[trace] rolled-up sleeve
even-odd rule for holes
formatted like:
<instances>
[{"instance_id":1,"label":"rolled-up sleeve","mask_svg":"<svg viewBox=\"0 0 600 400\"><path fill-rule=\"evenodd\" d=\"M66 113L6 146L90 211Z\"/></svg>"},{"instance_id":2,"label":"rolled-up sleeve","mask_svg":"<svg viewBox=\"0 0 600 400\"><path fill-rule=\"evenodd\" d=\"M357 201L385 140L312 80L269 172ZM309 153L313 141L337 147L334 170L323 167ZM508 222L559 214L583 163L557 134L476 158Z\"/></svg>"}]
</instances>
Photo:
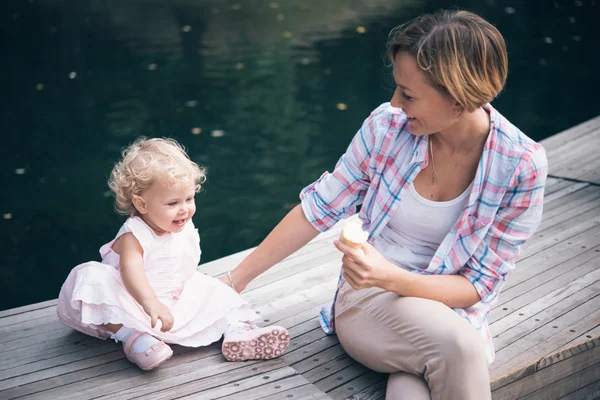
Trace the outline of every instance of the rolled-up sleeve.
<instances>
[{"instance_id":1,"label":"rolled-up sleeve","mask_svg":"<svg viewBox=\"0 0 600 400\"><path fill-rule=\"evenodd\" d=\"M363 124L361 128L354 137L346 151L339 160L332 173L326 172L317 180L302 190L300 194L301 204L304 214L313 227L322 232L330 228L338 221L354 214L358 205L363 201L370 182L369 168L375 140L376 121L372 114Z\"/></svg>"},{"instance_id":2,"label":"rolled-up sleeve","mask_svg":"<svg viewBox=\"0 0 600 400\"><path fill-rule=\"evenodd\" d=\"M548 168L545 150L540 145L536 150L523 159L515 172L511 188L506 191L499 208L484 239L477 248L474 254L460 272L464 276L471 281L484 303L491 302L497 297L505 283L508 275L515 267L515 261L520 256L524 244L535 232L542 218L544 192Z\"/></svg>"}]
</instances>

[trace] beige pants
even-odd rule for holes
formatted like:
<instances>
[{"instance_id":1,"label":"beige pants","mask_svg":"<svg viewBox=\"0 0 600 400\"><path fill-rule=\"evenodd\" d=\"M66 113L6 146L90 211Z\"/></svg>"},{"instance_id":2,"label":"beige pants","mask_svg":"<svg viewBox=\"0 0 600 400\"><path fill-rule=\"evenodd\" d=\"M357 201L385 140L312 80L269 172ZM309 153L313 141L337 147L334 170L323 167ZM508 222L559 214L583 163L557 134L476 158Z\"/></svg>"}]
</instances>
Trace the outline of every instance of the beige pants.
<instances>
[{"instance_id":1,"label":"beige pants","mask_svg":"<svg viewBox=\"0 0 600 400\"><path fill-rule=\"evenodd\" d=\"M386 396L387 400L407 399L414 400L426 399L479 400L491 399L488 366L485 356L483 340L469 323L448 307L439 302L419 298L405 297L377 288L354 290L344 282L337 296L335 311L336 316L335 326L341 345L350 356L370 369L391 374L388 380Z\"/></svg>"}]
</instances>

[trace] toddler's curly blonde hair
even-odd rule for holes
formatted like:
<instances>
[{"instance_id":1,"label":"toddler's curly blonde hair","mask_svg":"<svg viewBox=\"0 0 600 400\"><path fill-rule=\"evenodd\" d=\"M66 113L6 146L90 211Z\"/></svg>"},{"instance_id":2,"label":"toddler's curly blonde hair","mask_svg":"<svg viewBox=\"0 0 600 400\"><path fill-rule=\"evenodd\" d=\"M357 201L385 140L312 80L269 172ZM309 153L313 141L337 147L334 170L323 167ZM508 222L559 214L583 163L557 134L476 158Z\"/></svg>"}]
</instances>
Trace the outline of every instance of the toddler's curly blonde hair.
<instances>
[{"instance_id":1,"label":"toddler's curly blonde hair","mask_svg":"<svg viewBox=\"0 0 600 400\"><path fill-rule=\"evenodd\" d=\"M185 150L177 141L167 138L151 138L141 137L122 152L122 160L115 165L111 173L108 183L109 188L115 195L115 207L118 213L125 215L135 215L137 211L132 201L134 195L141 195L154 181L161 180L170 184L183 183L193 183L197 194L206 179L206 169L191 161Z\"/></svg>"}]
</instances>

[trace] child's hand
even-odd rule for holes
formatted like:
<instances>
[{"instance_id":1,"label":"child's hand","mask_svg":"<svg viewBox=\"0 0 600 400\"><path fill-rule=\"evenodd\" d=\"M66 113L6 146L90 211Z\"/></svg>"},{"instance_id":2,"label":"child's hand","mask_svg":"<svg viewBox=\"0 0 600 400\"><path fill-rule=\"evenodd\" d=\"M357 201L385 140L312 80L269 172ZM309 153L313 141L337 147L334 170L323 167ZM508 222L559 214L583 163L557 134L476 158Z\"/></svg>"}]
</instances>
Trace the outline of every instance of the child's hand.
<instances>
[{"instance_id":1,"label":"child's hand","mask_svg":"<svg viewBox=\"0 0 600 400\"><path fill-rule=\"evenodd\" d=\"M166 332L170 330L173 326L174 322L174 318L169 310L165 305L155 298L146 302L142 304L145 312L150 316L151 320L151 327L154 328L158 320L160 319L162 323L161 330L162 332Z\"/></svg>"}]
</instances>

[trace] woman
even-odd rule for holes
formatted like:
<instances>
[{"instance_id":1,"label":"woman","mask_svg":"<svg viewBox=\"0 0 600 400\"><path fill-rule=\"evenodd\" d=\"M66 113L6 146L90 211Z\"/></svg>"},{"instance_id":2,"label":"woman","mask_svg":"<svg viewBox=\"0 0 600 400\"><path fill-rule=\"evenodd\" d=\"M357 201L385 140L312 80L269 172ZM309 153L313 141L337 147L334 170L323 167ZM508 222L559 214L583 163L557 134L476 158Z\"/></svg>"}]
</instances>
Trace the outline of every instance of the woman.
<instances>
[{"instance_id":1,"label":"woman","mask_svg":"<svg viewBox=\"0 0 600 400\"><path fill-rule=\"evenodd\" d=\"M290 212L251 255L221 280L241 291L254 278L306 244L318 234L356 212L356 206L362 204L359 216L370 239L360 252L335 241L335 245L343 254L341 276L331 312L322 313L322 325L329 334L335 330L346 353L373 370L390 373L387 389L387 399L490 399L488 363L493 361L494 350L486 318L527 239L532 236L541 218L547 163L544 149L517 129L489 104L504 87L507 73L507 55L504 41L497 29L478 16L464 11L441 11L417 19L390 32L388 47L396 88L390 103L381 104L366 120L331 174L327 172L301 192L301 204Z\"/></svg>"}]
</instances>

